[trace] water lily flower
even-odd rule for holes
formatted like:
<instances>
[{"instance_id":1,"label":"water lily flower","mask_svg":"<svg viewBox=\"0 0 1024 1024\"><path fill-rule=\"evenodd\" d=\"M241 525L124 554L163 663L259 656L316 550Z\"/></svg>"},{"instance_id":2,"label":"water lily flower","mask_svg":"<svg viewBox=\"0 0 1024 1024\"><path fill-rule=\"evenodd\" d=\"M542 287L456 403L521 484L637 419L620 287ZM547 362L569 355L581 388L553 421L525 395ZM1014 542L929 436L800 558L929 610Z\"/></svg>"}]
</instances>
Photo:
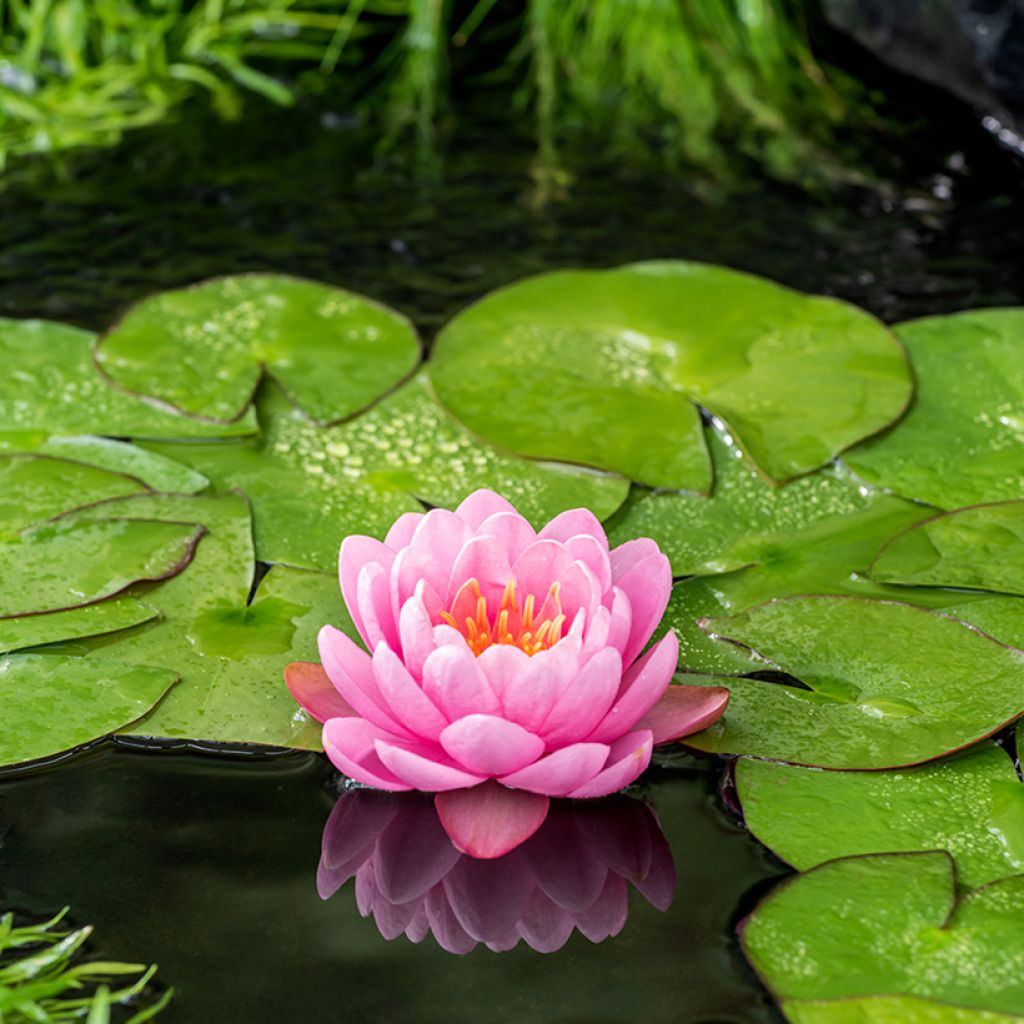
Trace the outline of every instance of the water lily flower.
<instances>
[{"instance_id":1,"label":"water lily flower","mask_svg":"<svg viewBox=\"0 0 1024 1024\"><path fill-rule=\"evenodd\" d=\"M470 495L454 512L440 509L400 516L383 541L352 535L342 542L339 563L342 596L366 649L329 624L318 634L322 667L297 662L285 673L290 689L303 708L323 724L323 745L334 766L352 779L380 790L458 793L438 802L443 819L486 812L494 802L465 795L489 780L534 796L518 803L510 820L507 800L498 809L511 840L515 825L523 838L542 823L549 797L591 798L610 794L632 783L649 764L653 746L705 728L721 716L730 695L724 688L669 685L678 660L678 640L671 631L643 652L665 610L671 589L670 562L653 541L639 538L610 550L603 527L588 509L573 509L557 516L538 532L499 494L483 489Z\"/></svg>"},{"instance_id":2,"label":"water lily flower","mask_svg":"<svg viewBox=\"0 0 1024 1024\"><path fill-rule=\"evenodd\" d=\"M372 916L381 934L389 941L403 934L418 944L429 932L446 951L464 955L482 943L494 951L505 951L523 942L542 954L558 951L576 930L595 944L620 933L627 920L629 883L657 910L668 910L674 895L676 876L671 851L652 810L641 801L622 796L590 801L555 801L542 827L525 844L497 860L482 861L462 854L447 835L430 800L420 794L389 794L364 790L345 791L336 804L325 826L316 886L326 900L354 877L358 909L364 917Z\"/></svg>"}]
</instances>

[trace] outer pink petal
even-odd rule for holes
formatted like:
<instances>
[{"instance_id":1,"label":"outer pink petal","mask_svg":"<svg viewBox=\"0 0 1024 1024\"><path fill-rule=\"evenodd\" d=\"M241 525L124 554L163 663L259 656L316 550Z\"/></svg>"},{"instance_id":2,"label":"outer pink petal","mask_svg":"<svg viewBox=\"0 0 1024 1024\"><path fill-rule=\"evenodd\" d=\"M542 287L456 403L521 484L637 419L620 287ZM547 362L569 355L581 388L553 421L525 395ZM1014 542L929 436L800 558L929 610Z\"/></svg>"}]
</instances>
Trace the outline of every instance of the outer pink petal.
<instances>
[{"instance_id":1,"label":"outer pink petal","mask_svg":"<svg viewBox=\"0 0 1024 1024\"><path fill-rule=\"evenodd\" d=\"M460 551L472 536L472 532L462 518L456 514L445 509L436 508L428 511L419 524L410 542L410 547L428 556L438 568L445 582ZM439 592L443 589L443 584L439 582L435 585Z\"/></svg>"},{"instance_id":2,"label":"outer pink petal","mask_svg":"<svg viewBox=\"0 0 1024 1024\"><path fill-rule=\"evenodd\" d=\"M539 536L543 539L552 539L563 543L578 535L590 535L607 551L608 545L606 534L599 520L588 508L577 508L565 511L554 517L541 531Z\"/></svg>"},{"instance_id":3,"label":"outer pink petal","mask_svg":"<svg viewBox=\"0 0 1024 1024\"><path fill-rule=\"evenodd\" d=\"M381 694L395 718L412 733L435 741L448 724L448 720L426 695L393 651L382 642L375 650L372 661L374 675Z\"/></svg>"},{"instance_id":4,"label":"outer pink petal","mask_svg":"<svg viewBox=\"0 0 1024 1024\"><path fill-rule=\"evenodd\" d=\"M605 648L595 654L557 699L538 731L549 751L589 736L609 711L618 693L622 677L622 660L615 648Z\"/></svg>"},{"instance_id":5,"label":"outer pink petal","mask_svg":"<svg viewBox=\"0 0 1024 1024\"><path fill-rule=\"evenodd\" d=\"M396 778L401 779L408 787L428 792L436 792L473 786L485 780L484 776L472 774L446 762L440 755L436 755L426 747L397 742L378 741L375 746L380 759Z\"/></svg>"},{"instance_id":6,"label":"outer pink petal","mask_svg":"<svg viewBox=\"0 0 1024 1024\"><path fill-rule=\"evenodd\" d=\"M388 571L375 563L370 563L360 570L357 585L357 599L362 626L360 633L370 651L382 640L394 647L399 648L397 623L392 608L390 596L390 582Z\"/></svg>"},{"instance_id":7,"label":"outer pink petal","mask_svg":"<svg viewBox=\"0 0 1024 1024\"><path fill-rule=\"evenodd\" d=\"M561 574L559 595L563 612L566 616L569 622L573 622L578 611L585 610L587 619L591 619L601 605L603 593L597 578L587 566L580 562L574 562Z\"/></svg>"},{"instance_id":8,"label":"outer pink petal","mask_svg":"<svg viewBox=\"0 0 1024 1024\"><path fill-rule=\"evenodd\" d=\"M499 711L500 703L471 650L460 636L459 641L439 647L425 661L423 669L423 687L426 694L450 721L475 713L492 714Z\"/></svg>"},{"instance_id":9,"label":"outer pink petal","mask_svg":"<svg viewBox=\"0 0 1024 1024\"><path fill-rule=\"evenodd\" d=\"M496 608L512 575L512 569L502 543L494 537L482 536L471 539L461 550L454 563L444 601L445 607L450 607L460 587L470 579L476 579L482 595L487 599L489 607Z\"/></svg>"},{"instance_id":10,"label":"outer pink petal","mask_svg":"<svg viewBox=\"0 0 1024 1024\"><path fill-rule=\"evenodd\" d=\"M425 586L422 582L417 586L415 595L405 602L399 616L399 628L403 663L415 679L421 679L423 666L427 658L435 649L437 645L434 632L434 624L422 597Z\"/></svg>"},{"instance_id":11,"label":"outer pink petal","mask_svg":"<svg viewBox=\"0 0 1024 1024\"><path fill-rule=\"evenodd\" d=\"M584 660L589 659L596 652L606 647L616 647L609 643L609 631L611 619L611 613L607 607L601 606L596 612L585 629L584 634L582 656ZM624 635L629 635L627 630Z\"/></svg>"},{"instance_id":12,"label":"outer pink petal","mask_svg":"<svg viewBox=\"0 0 1024 1024\"><path fill-rule=\"evenodd\" d=\"M628 541L610 551L610 559L613 577L613 582L617 584L620 578L630 569L639 562L652 555L660 553L660 549L654 541L648 538L641 538Z\"/></svg>"},{"instance_id":13,"label":"outer pink petal","mask_svg":"<svg viewBox=\"0 0 1024 1024\"><path fill-rule=\"evenodd\" d=\"M631 733L614 742L611 748L608 766L590 781L568 794L573 798L588 798L606 796L623 788L636 779L646 768L650 761L653 745L651 731L644 730Z\"/></svg>"},{"instance_id":14,"label":"outer pink petal","mask_svg":"<svg viewBox=\"0 0 1024 1024\"><path fill-rule=\"evenodd\" d=\"M445 751L459 764L475 774L494 776L514 772L535 761L544 752L544 743L540 738L517 724L500 717L483 714L471 714L453 722L440 734L440 742Z\"/></svg>"},{"instance_id":15,"label":"outer pink petal","mask_svg":"<svg viewBox=\"0 0 1024 1024\"><path fill-rule=\"evenodd\" d=\"M678 663L678 640L673 630L669 632L629 669L623 678L620 695L611 708L587 739L608 742L632 729L657 702L668 688Z\"/></svg>"},{"instance_id":16,"label":"outer pink petal","mask_svg":"<svg viewBox=\"0 0 1024 1024\"><path fill-rule=\"evenodd\" d=\"M538 540L525 549L510 567L517 584L520 600L524 600L526 595L532 594L536 596L539 609L553 582L560 581L573 564L573 559L561 543L551 540Z\"/></svg>"},{"instance_id":17,"label":"outer pink petal","mask_svg":"<svg viewBox=\"0 0 1024 1024\"><path fill-rule=\"evenodd\" d=\"M619 587L613 587L611 598L608 643L624 654L628 644L633 619L630 598Z\"/></svg>"},{"instance_id":18,"label":"outer pink petal","mask_svg":"<svg viewBox=\"0 0 1024 1024\"><path fill-rule=\"evenodd\" d=\"M502 856L526 841L540 828L548 813L549 803L547 797L510 790L494 782L488 782L472 788L439 793L435 798L435 805L442 825L456 848L472 857L483 859L492 859Z\"/></svg>"},{"instance_id":19,"label":"outer pink petal","mask_svg":"<svg viewBox=\"0 0 1024 1024\"><path fill-rule=\"evenodd\" d=\"M465 498L455 510L455 514L464 520L474 532L490 516L504 512L518 514L515 508L503 497L489 489L479 489Z\"/></svg>"},{"instance_id":20,"label":"outer pink petal","mask_svg":"<svg viewBox=\"0 0 1024 1024\"><path fill-rule=\"evenodd\" d=\"M492 536L502 544L510 561L514 561L528 546L536 540L536 533L528 521L516 513L503 512L488 517L475 532L479 536Z\"/></svg>"},{"instance_id":21,"label":"outer pink petal","mask_svg":"<svg viewBox=\"0 0 1024 1024\"><path fill-rule=\"evenodd\" d=\"M598 582L602 594L610 590L612 585L611 566L607 546L589 534L579 534L569 538L564 542L567 549L574 559L583 563L591 570Z\"/></svg>"},{"instance_id":22,"label":"outer pink petal","mask_svg":"<svg viewBox=\"0 0 1024 1024\"><path fill-rule=\"evenodd\" d=\"M658 701L637 724L638 729L648 729L652 732L654 745L664 744L706 728L721 717L729 701L730 693L727 688L680 685L670 685Z\"/></svg>"},{"instance_id":23,"label":"outer pink petal","mask_svg":"<svg viewBox=\"0 0 1024 1024\"><path fill-rule=\"evenodd\" d=\"M376 752L375 741L388 734L361 718L334 718L325 723L322 737L325 750L332 763L344 774L358 782L388 791L404 791L415 788L401 779L384 765Z\"/></svg>"},{"instance_id":24,"label":"outer pink petal","mask_svg":"<svg viewBox=\"0 0 1024 1024\"><path fill-rule=\"evenodd\" d=\"M307 662L293 662L285 667L284 674L286 683L293 697L309 715L321 723L333 717L357 717L358 714L336 689L320 664Z\"/></svg>"},{"instance_id":25,"label":"outer pink petal","mask_svg":"<svg viewBox=\"0 0 1024 1024\"><path fill-rule=\"evenodd\" d=\"M339 554L339 580L344 602L360 635L366 637L359 609L357 597L358 578L363 567L369 564L379 564L384 571L389 572L396 553L389 547L373 538L360 535L350 535L343 540Z\"/></svg>"},{"instance_id":26,"label":"outer pink petal","mask_svg":"<svg viewBox=\"0 0 1024 1024\"><path fill-rule=\"evenodd\" d=\"M664 614L671 592L672 580L670 564L667 557L658 552L634 564L623 574L615 579L617 586L629 597L632 615L632 622L628 641L623 652L624 664L629 665L647 643Z\"/></svg>"},{"instance_id":27,"label":"outer pink petal","mask_svg":"<svg viewBox=\"0 0 1024 1024\"><path fill-rule=\"evenodd\" d=\"M608 761L610 750L609 746L599 743L576 743L546 755L530 765L500 778L501 784L517 789L557 797L566 796L587 783L600 773Z\"/></svg>"},{"instance_id":28,"label":"outer pink petal","mask_svg":"<svg viewBox=\"0 0 1024 1024\"><path fill-rule=\"evenodd\" d=\"M423 517L425 513L417 512L408 512L401 515L390 528L383 543L396 552L408 545L416 528Z\"/></svg>"},{"instance_id":29,"label":"outer pink petal","mask_svg":"<svg viewBox=\"0 0 1024 1024\"><path fill-rule=\"evenodd\" d=\"M390 711L377 686L370 657L345 634L330 625L323 626L318 635L318 645L323 667L335 688L357 713L378 727L399 736L410 738L414 735L402 725Z\"/></svg>"}]
</instances>

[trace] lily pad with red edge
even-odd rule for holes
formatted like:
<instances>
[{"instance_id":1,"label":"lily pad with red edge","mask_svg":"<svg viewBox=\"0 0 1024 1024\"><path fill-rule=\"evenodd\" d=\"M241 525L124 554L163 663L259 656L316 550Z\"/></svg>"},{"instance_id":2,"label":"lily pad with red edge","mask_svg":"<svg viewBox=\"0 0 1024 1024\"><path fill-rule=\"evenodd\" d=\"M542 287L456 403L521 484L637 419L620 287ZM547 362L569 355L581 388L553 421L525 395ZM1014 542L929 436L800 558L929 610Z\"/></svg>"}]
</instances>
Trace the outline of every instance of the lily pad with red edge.
<instances>
[{"instance_id":1,"label":"lily pad with red edge","mask_svg":"<svg viewBox=\"0 0 1024 1024\"><path fill-rule=\"evenodd\" d=\"M978 505L943 513L919 523L892 538L880 551L870 569L869 576L881 582L912 586L938 586L1024 595L1024 500Z\"/></svg>"},{"instance_id":2,"label":"lily pad with red edge","mask_svg":"<svg viewBox=\"0 0 1024 1024\"><path fill-rule=\"evenodd\" d=\"M973 1009L1015 1015L1024 1007L1024 875L1015 875L959 896L953 859L941 852L877 854L831 861L783 882L762 901L742 926L741 941L749 962L778 1000L833 1000L881 995L918 997Z\"/></svg>"},{"instance_id":3,"label":"lily pad with red edge","mask_svg":"<svg viewBox=\"0 0 1024 1024\"><path fill-rule=\"evenodd\" d=\"M166 695L178 676L173 670L128 664L106 659L87 660L49 654L6 654L0 658L0 766L16 765L51 757L110 734L144 716Z\"/></svg>"},{"instance_id":4,"label":"lily pad with red edge","mask_svg":"<svg viewBox=\"0 0 1024 1024\"><path fill-rule=\"evenodd\" d=\"M210 279L189 287L150 296L133 307L97 342L95 356L100 370L127 392L155 400L188 416L227 424L244 415L265 372L274 377L313 420L324 423L345 419L375 401L409 375L421 360L420 344L412 324L399 313L354 292L280 274L246 274Z\"/></svg>"},{"instance_id":5,"label":"lily pad with red edge","mask_svg":"<svg viewBox=\"0 0 1024 1024\"><path fill-rule=\"evenodd\" d=\"M537 275L491 293L455 317L438 335L429 366L439 399L466 427L496 446L527 456L582 463L617 472L650 486L708 492L712 480L697 405L721 417L745 454L769 477L780 482L819 468L842 450L891 424L905 410L913 388L905 352L885 326L864 311L833 299L808 296L752 275L699 263L654 261L605 270L567 270Z\"/></svg>"},{"instance_id":6,"label":"lily pad with red edge","mask_svg":"<svg viewBox=\"0 0 1024 1024\"><path fill-rule=\"evenodd\" d=\"M1023 1015L998 1013L955 1006L947 1003L914 997L881 995L835 1000L786 1000L780 1006L791 1024L1017 1024L1024 1019Z\"/></svg>"},{"instance_id":7,"label":"lily pad with red edge","mask_svg":"<svg viewBox=\"0 0 1024 1024\"><path fill-rule=\"evenodd\" d=\"M123 596L78 608L0 620L0 653L4 653L81 638L113 633L150 622L160 616L157 610L134 598Z\"/></svg>"},{"instance_id":8,"label":"lily pad with red edge","mask_svg":"<svg viewBox=\"0 0 1024 1024\"><path fill-rule=\"evenodd\" d=\"M736 787L747 826L755 836L781 858L802 871L841 856L898 851L912 852L944 849L955 859L960 883L972 887L1024 872L1024 790L1009 754L990 741L961 756L914 768L875 772L839 772L793 766L744 757L735 766Z\"/></svg>"},{"instance_id":9,"label":"lily pad with red edge","mask_svg":"<svg viewBox=\"0 0 1024 1024\"><path fill-rule=\"evenodd\" d=\"M728 686L732 699L723 718L699 734L685 738L685 745L716 754L744 754L797 764L843 770L875 770L925 763L989 737L1024 714L1024 654L948 616L897 602L826 596L794 598L770 602L735 616L700 623L709 634L755 650L775 668L793 678L793 684L758 679L686 676L687 683Z\"/></svg>"}]
</instances>

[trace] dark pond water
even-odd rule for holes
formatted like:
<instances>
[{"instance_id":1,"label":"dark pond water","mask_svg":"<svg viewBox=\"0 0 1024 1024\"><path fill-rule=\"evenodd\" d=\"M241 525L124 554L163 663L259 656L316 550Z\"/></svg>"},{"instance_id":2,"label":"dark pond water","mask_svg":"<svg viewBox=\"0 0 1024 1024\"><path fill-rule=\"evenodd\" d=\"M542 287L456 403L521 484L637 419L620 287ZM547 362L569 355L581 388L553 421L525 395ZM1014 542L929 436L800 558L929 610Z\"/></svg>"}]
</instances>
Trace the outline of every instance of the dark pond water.
<instances>
[{"instance_id":1,"label":"dark pond water","mask_svg":"<svg viewBox=\"0 0 1024 1024\"><path fill-rule=\"evenodd\" d=\"M840 295L892 320L974 306L1019 302L1024 294L1024 212L1015 165L975 128L969 112L907 86L907 105L928 104L923 128L886 137L897 185L851 190L825 200L756 182L727 201L706 202L690 182L668 174L628 174L604 166L580 175L568 199L536 210L528 186L529 146L506 125L471 120L448 156L446 184L426 189L397 174L364 179L354 153L361 144L329 99L230 128L193 118L172 129L137 136L116 151L82 158L69 181L17 181L0 195L0 316L46 316L100 329L140 295L205 276L247 269L277 269L347 285L410 313L428 337L453 312L485 291L530 272L568 265L602 265L658 257L700 259L752 270L804 289ZM448 955L433 942L384 941L373 921L359 917L351 884L325 902L315 888L322 830L337 796L336 782L322 758L295 755L235 759L184 753L142 753L106 748L35 773L0 777L0 904L41 915L71 903L77 922L95 924L103 954L159 962L161 978L179 991L167 1022L479 1022L758 1024L779 1021L734 945L734 925L781 869L726 813L716 798L719 769L710 762L659 774L648 790L674 855L679 885L670 911L661 914L634 892L623 934L597 946L576 934L558 954L546 956L524 947L499 955L480 948L465 958Z\"/></svg>"}]
</instances>

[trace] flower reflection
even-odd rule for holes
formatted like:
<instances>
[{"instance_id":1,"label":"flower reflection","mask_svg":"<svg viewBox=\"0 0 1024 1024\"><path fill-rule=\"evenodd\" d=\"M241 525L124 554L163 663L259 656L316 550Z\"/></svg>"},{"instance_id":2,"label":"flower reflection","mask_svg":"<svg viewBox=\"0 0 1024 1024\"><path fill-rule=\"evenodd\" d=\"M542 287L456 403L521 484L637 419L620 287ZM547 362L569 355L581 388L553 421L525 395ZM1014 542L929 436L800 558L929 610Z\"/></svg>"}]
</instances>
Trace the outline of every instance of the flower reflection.
<instances>
[{"instance_id":1,"label":"flower reflection","mask_svg":"<svg viewBox=\"0 0 1024 1024\"><path fill-rule=\"evenodd\" d=\"M460 852L442 826L433 800L427 795L354 790L343 793L326 823L317 883L321 897L327 899L353 877L360 914L373 917L381 935L390 940L402 934L417 944L430 933L447 952L465 955L481 943L496 952L509 950L522 941L542 954L560 950L575 929L595 944L619 933L626 924L630 883L655 909L666 911L672 902L676 879L671 852L652 810L644 802L623 796L583 801L554 800L543 824L530 838L506 855L485 861Z\"/></svg>"}]
</instances>

